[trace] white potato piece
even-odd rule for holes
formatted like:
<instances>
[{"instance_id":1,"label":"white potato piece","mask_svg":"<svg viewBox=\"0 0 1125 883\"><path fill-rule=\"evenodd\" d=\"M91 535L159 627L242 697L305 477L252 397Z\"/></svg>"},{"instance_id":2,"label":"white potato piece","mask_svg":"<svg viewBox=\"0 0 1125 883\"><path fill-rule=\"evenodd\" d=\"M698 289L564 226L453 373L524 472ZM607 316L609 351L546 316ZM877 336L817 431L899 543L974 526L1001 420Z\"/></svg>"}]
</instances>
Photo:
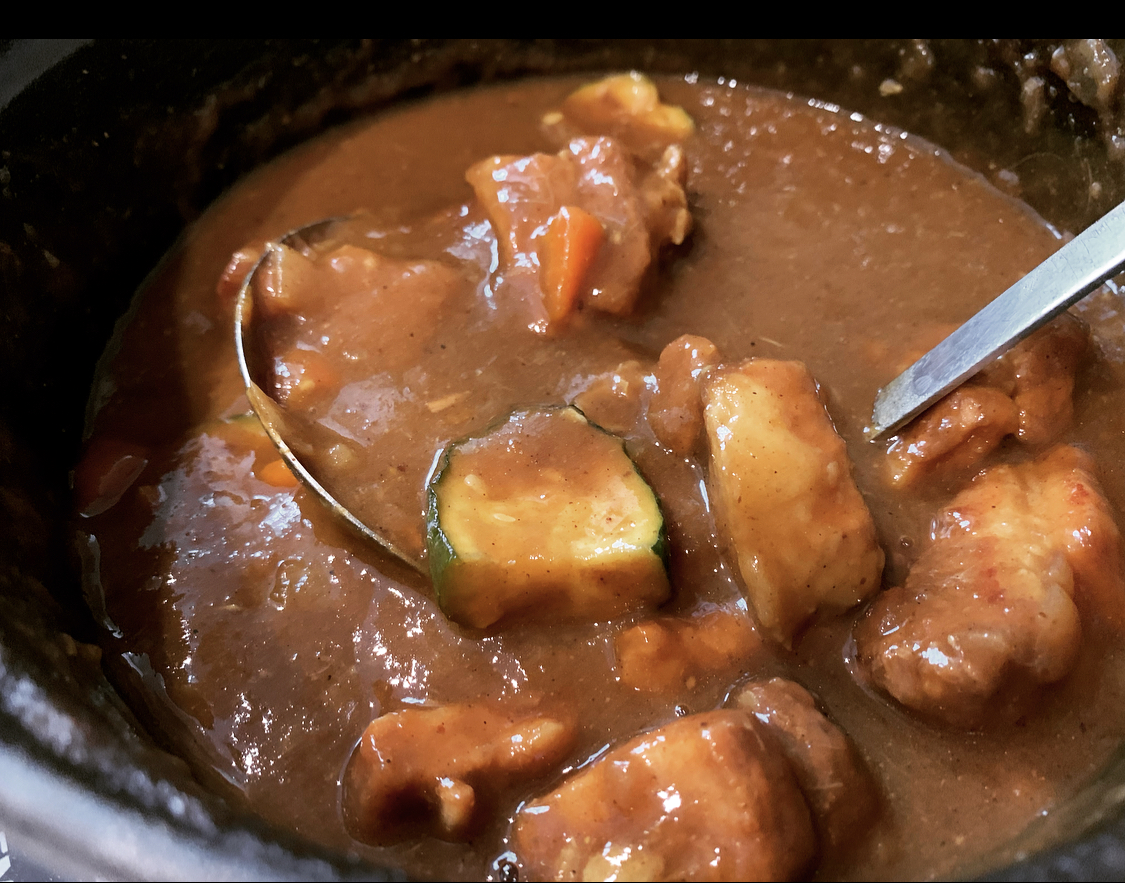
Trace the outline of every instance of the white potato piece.
<instances>
[{"instance_id":1,"label":"white potato piece","mask_svg":"<svg viewBox=\"0 0 1125 883\"><path fill-rule=\"evenodd\" d=\"M853 480L846 449L820 399L815 382L802 362L753 359L713 371L703 388L705 422L710 449L709 489L718 518L763 631L788 647L797 633L818 611L843 612L879 589L885 554L877 544L871 515Z\"/></svg>"}]
</instances>

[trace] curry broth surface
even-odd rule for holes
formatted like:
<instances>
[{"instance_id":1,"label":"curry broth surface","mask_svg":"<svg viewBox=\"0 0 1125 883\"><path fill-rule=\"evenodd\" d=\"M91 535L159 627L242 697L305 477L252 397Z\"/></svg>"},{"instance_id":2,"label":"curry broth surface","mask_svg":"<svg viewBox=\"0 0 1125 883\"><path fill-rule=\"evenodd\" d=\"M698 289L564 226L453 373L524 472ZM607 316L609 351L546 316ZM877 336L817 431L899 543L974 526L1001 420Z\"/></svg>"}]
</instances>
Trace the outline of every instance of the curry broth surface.
<instances>
[{"instance_id":1,"label":"curry broth surface","mask_svg":"<svg viewBox=\"0 0 1125 883\"><path fill-rule=\"evenodd\" d=\"M106 622L106 653L126 691L206 779L221 776L262 817L317 841L425 876L479 878L495 873L510 813L556 780L533 781L511 794L493 824L467 845L425 840L379 849L353 841L341 821L340 780L362 730L382 710L485 698L578 714L581 736L567 768L682 711L710 710L744 676L785 674L812 690L857 745L882 788L886 811L852 856L826 859L820 877L923 877L948 875L1020 831L1099 769L1125 734L1121 649L1089 640L1074 674L1047 692L1033 715L970 734L924 724L863 687L850 667L852 614L812 626L792 654L764 644L736 671L719 672L673 693L642 693L619 682L612 637L631 621L549 627L515 626L484 637L465 633L442 617L425 582L338 530L309 494L264 483L254 472L254 452L232 441L221 420L247 411L234 358L231 303L216 296L215 284L233 250L322 217L364 210L388 226L470 201L464 170L485 156L549 150L538 123L579 81L551 80L449 95L328 134L249 177L190 229L146 289L95 389L92 445L131 450L147 465L113 506L81 522L88 595ZM565 339L565 358L536 358L543 339L532 332L496 338L523 371L561 400L627 355L652 362L666 343L685 332L709 337L729 362L755 355L803 360L820 383L888 555L885 583L901 579L928 537L930 519L965 477L909 495L890 491L881 478L883 447L861 438L875 392L947 325L963 320L1057 248L1060 240L1042 221L931 146L834 108L747 87L689 80L660 81L663 100L681 105L696 119L697 133L688 144L690 205L697 224L688 245L665 256L635 320L601 319L587 342L578 331ZM720 554L698 486L700 467L650 448L635 453L671 515L673 613L744 604ZM1119 514L1125 501L1125 478L1119 464L1122 433L1121 351L1105 332L1117 307L1104 297L1087 311L1102 355L1079 380L1076 426L1064 437L1094 450L1107 494Z\"/></svg>"}]
</instances>

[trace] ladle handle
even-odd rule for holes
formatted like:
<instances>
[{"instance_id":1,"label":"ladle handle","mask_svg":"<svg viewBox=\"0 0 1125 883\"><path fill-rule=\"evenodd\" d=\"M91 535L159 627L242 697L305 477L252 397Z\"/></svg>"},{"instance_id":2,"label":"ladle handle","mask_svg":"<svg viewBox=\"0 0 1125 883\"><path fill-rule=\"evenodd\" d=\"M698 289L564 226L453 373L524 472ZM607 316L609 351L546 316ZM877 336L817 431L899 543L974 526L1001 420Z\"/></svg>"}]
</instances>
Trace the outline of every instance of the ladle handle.
<instances>
[{"instance_id":1,"label":"ladle handle","mask_svg":"<svg viewBox=\"0 0 1125 883\"><path fill-rule=\"evenodd\" d=\"M1125 203L1121 203L1046 260L1045 260L879 391L867 435L871 440L900 428L990 362L1125 268Z\"/></svg>"}]
</instances>

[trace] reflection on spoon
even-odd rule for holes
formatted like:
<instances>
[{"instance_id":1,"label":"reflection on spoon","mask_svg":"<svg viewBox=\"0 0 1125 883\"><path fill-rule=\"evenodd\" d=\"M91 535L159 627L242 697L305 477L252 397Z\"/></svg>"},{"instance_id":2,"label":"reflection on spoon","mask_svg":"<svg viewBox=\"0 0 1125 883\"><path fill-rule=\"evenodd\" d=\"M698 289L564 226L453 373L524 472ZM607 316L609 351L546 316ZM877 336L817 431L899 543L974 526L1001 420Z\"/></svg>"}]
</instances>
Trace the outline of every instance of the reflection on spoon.
<instances>
[{"instance_id":1,"label":"reflection on spoon","mask_svg":"<svg viewBox=\"0 0 1125 883\"><path fill-rule=\"evenodd\" d=\"M1125 268L1125 202L1114 209L1026 275L878 392L867 437L873 440L902 427L985 366Z\"/></svg>"}]
</instances>

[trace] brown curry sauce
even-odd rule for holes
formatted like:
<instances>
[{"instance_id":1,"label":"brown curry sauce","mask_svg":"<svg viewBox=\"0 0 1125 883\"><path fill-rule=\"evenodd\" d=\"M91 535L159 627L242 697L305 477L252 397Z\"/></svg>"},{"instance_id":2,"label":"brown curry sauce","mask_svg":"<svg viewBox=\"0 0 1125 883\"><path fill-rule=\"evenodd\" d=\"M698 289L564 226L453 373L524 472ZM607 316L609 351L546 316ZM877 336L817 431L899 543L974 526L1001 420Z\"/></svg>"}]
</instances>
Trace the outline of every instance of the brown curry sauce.
<instances>
[{"instance_id":1,"label":"brown curry sauce","mask_svg":"<svg viewBox=\"0 0 1125 883\"><path fill-rule=\"evenodd\" d=\"M425 876L479 878L496 873L511 813L598 752L683 713L711 711L746 677L785 675L807 687L854 742L879 787L884 811L862 841L846 854L825 852L818 877L927 877L966 869L1094 775L1125 735L1120 642L1094 631L1086 636L1074 672L1044 692L1032 712L969 732L922 722L865 684L855 669L851 627L861 610L813 623L790 652L749 633L645 690L615 662L614 637L647 614L602 623L524 624L481 635L448 623L424 580L380 556L335 526L316 501L275 468L273 450L236 418L247 410L231 347L231 301L215 296L216 283L233 251L317 218L366 211L377 229L392 230L470 202L464 170L490 155L549 151L539 120L577 84L566 79L444 96L326 135L246 179L192 228L146 288L92 397L96 412L88 455L76 475L88 596L106 623L106 657L135 703L204 776L218 776L265 818L314 840ZM885 447L862 440L874 393L940 326L961 321L1058 247L1059 239L1042 221L931 146L838 109L729 83L662 80L663 99L683 106L697 123L685 147L694 231L686 244L665 252L632 318L597 317L573 332L544 339L517 316L492 328L491 400L469 414L459 434L496 420L499 404L550 404L597 392L631 360L650 372L662 347L685 332L706 337L731 361L757 356L802 360L818 381L887 555L884 585L899 585L928 540L930 520L968 478L958 473L902 493L885 481ZM340 782L364 727L389 710L483 700L577 719L577 739L561 767L514 784L497 797L491 821L460 844L430 837L377 848L353 840L345 825ZM658 613L670 623L745 606L699 491L700 459L672 454L649 441L630 450L661 498L669 522L673 599ZM1091 450L1115 513L1125 505L1119 445L1124 420L1121 362L1105 347L1079 377L1075 423L1061 438ZM385 461L423 474L449 435L402 437ZM418 376L408 361L389 387L411 386L431 402L450 394L445 378ZM463 333L463 321L429 330L436 346ZM1006 442L994 459L1024 459L1026 451ZM459 374L451 355L438 357L446 378ZM1096 341L1104 323L1087 308ZM523 387L497 389L518 375Z\"/></svg>"}]
</instances>

